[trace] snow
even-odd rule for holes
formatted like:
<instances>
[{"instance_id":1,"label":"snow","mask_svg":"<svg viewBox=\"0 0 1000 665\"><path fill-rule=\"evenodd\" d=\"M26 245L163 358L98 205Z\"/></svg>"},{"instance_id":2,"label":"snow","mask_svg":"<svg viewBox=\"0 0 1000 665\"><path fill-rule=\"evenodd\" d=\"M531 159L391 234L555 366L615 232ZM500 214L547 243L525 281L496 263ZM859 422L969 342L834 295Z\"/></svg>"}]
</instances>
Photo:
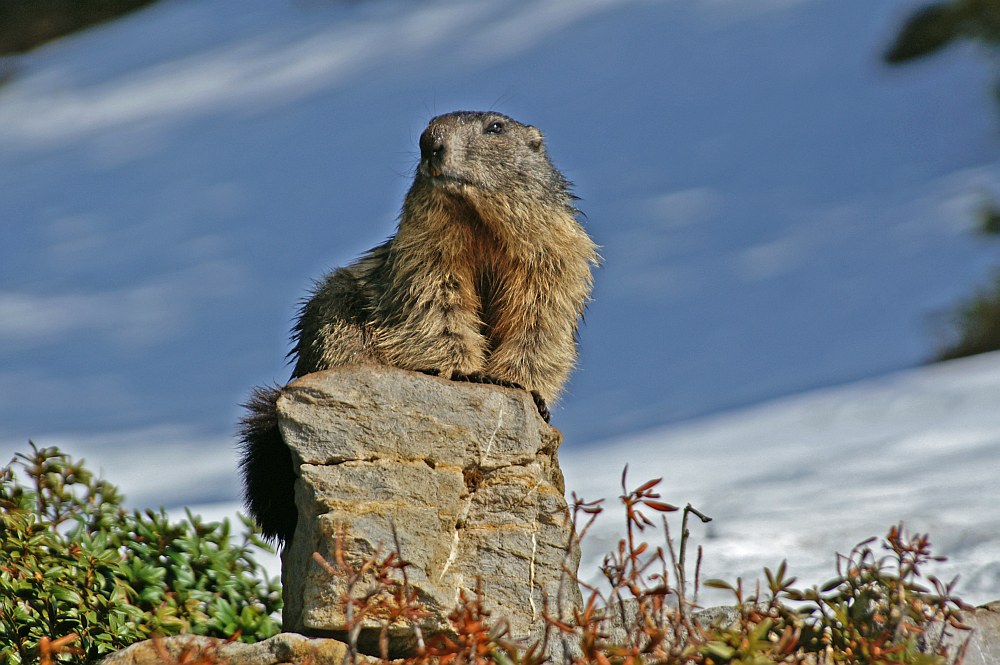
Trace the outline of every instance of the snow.
<instances>
[{"instance_id":1,"label":"snow","mask_svg":"<svg viewBox=\"0 0 1000 665\"><path fill-rule=\"evenodd\" d=\"M949 558L929 571L945 581L960 574L959 593L973 603L996 599L1000 586L1000 422L1000 352L783 398L772 402L609 441L578 454L560 455L568 487L585 499L605 497L606 513L591 531L582 568L595 574L601 558L623 534L623 513L616 499L621 493L619 470L629 463L629 488L653 478L664 478L659 490L665 501L682 506L688 502L714 519L708 526L693 521L692 534L704 546L704 576L733 580L737 575L752 585L766 565L773 570L784 559L803 584L819 584L835 575L835 551L846 555L855 544L871 536L883 536L901 520L908 531L930 534L935 553ZM680 531L678 519L673 522L674 536Z\"/></svg>"},{"instance_id":2,"label":"snow","mask_svg":"<svg viewBox=\"0 0 1000 665\"><path fill-rule=\"evenodd\" d=\"M543 128L555 163L575 182L588 227L606 258L581 337L581 363L553 420L567 435L562 454L571 488L586 496L616 496L619 469L629 461L633 479L663 474L667 501L692 502L716 518L706 533L706 565L712 574L750 574L787 556L794 571L832 570L831 554L904 518L912 529L930 531L975 598L995 598L999 589L996 478L1000 465L993 416L995 357L912 371L932 354L948 311L997 270L997 243L974 233L976 210L1000 194L992 70L963 46L909 68L886 69L877 56L915 1L721 0L702 2L619 0L297 2L265 0L164 0L147 9L20 57L18 77L0 88L0 193L4 214L0 270L0 459L24 449L28 438L89 458L125 489L133 505L197 506L207 514L230 513L238 493L232 432L250 385L287 379L286 334L298 300L322 271L347 262L391 233L415 161L417 137L429 116L458 108L495 108Z\"/></svg>"}]
</instances>

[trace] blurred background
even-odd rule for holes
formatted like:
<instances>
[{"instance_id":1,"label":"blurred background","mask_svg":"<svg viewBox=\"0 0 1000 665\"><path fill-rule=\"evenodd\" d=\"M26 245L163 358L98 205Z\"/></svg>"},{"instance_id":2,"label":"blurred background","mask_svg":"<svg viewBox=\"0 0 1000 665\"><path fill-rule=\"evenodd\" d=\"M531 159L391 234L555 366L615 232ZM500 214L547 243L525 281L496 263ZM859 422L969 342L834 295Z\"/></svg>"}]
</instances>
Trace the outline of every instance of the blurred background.
<instances>
[{"instance_id":1,"label":"blurred background","mask_svg":"<svg viewBox=\"0 0 1000 665\"><path fill-rule=\"evenodd\" d=\"M932 360L1000 349L1000 194L995 5L991 0L952 0L929 6L908 0L562 0L507 2L368 0L167 0L117 3L0 1L0 460L33 441L89 459L138 506L193 507L210 518L234 513L239 495L233 432L251 385L287 381L288 332L299 300L325 271L348 262L389 236L418 158L417 138L431 116L450 111L495 109L542 129L555 164L574 182L586 225L605 257L581 334L581 362L552 420L562 431L568 489L587 497L614 496L626 462L636 483L662 474L667 501L691 501L717 519L705 531L706 565L713 576L745 575L786 558L810 574L832 569L833 555L899 521L937 537L972 601L1000 598L1000 359L995 353L929 366ZM585 566L616 537L610 521L596 532Z\"/></svg>"}]
</instances>

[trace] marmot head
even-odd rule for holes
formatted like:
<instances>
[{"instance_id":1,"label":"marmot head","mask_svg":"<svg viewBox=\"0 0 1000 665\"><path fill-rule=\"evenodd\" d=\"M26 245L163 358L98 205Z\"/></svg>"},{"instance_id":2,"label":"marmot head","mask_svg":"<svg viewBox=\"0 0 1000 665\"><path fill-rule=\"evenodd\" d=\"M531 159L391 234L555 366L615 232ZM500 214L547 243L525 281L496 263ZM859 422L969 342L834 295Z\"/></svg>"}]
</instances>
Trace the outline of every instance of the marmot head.
<instances>
[{"instance_id":1,"label":"marmot head","mask_svg":"<svg viewBox=\"0 0 1000 665\"><path fill-rule=\"evenodd\" d=\"M462 111L439 116L432 119L419 140L421 156L416 177L448 193L464 197L475 205L478 199L501 195L507 198L527 197L536 203L565 204L571 199L568 193L569 184L551 163L546 151L542 134L537 128L519 122L500 113Z\"/></svg>"}]
</instances>

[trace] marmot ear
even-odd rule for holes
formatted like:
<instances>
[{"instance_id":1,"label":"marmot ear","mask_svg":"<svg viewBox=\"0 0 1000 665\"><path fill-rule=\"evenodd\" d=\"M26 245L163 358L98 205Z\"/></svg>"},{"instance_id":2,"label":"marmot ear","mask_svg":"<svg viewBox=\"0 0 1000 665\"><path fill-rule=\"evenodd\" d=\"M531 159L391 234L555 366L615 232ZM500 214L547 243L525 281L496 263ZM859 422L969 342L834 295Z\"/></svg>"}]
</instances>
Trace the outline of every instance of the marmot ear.
<instances>
[{"instance_id":1,"label":"marmot ear","mask_svg":"<svg viewBox=\"0 0 1000 665\"><path fill-rule=\"evenodd\" d=\"M529 147L536 152L540 152L543 148L544 142L542 133L536 128L532 126L528 126L529 137L527 142Z\"/></svg>"}]
</instances>

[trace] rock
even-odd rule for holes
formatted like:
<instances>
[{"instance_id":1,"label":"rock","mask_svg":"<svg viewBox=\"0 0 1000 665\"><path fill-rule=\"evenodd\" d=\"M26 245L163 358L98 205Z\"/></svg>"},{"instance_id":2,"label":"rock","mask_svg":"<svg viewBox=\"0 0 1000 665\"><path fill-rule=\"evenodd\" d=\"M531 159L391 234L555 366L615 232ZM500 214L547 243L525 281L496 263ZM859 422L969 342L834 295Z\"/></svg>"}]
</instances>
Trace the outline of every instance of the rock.
<instances>
[{"instance_id":1,"label":"rock","mask_svg":"<svg viewBox=\"0 0 1000 665\"><path fill-rule=\"evenodd\" d=\"M342 367L305 376L286 387L278 402L281 431L297 465L296 499L299 515L296 533L283 552L283 629L313 635L345 636L345 618L341 598L346 589L343 578L332 577L312 558L315 551L332 563L334 538L341 527L349 534L346 550L355 560L394 551L394 526L403 558L414 565L407 571L409 584L431 614L421 625L429 633L448 629L447 614L458 603L460 592L474 593L478 579L485 607L509 622L511 638L531 642L544 632L543 610L566 618L581 602L579 588L561 573L565 563L575 574L580 555L573 541L557 454L562 434L542 421L530 396L525 391L455 382L387 367ZM415 638L409 625L390 627L390 653L393 657L412 653ZM381 621L366 620L357 643L362 651L376 655Z\"/></svg>"},{"instance_id":2,"label":"rock","mask_svg":"<svg viewBox=\"0 0 1000 665\"><path fill-rule=\"evenodd\" d=\"M644 624L639 617L639 604L635 598L625 598L602 610L605 618L602 628L610 644L627 644L630 631ZM741 618L739 606L713 606L699 610L689 609L689 621L706 629L717 628L727 628L736 626ZM663 614L652 617L654 621L661 622L665 625L673 625L673 618L677 609L677 596L672 592L664 599ZM686 638L687 630L682 624L677 633L682 641ZM664 637L666 644L673 644L675 634L669 633Z\"/></svg>"},{"instance_id":3,"label":"rock","mask_svg":"<svg viewBox=\"0 0 1000 665\"><path fill-rule=\"evenodd\" d=\"M276 665L281 664L308 665L343 665L348 650L344 643L331 639L312 639L296 634L282 633L264 641L253 644L238 642L227 642L218 638L186 635L148 640L134 644L103 659L100 665L163 665L164 661L160 654L166 654L170 662L217 662L238 663L242 665ZM217 660L199 660L197 656L214 656ZM361 662L370 662L362 657Z\"/></svg>"},{"instance_id":4,"label":"rock","mask_svg":"<svg viewBox=\"0 0 1000 665\"><path fill-rule=\"evenodd\" d=\"M959 612L959 617L963 624L972 628L971 632L950 627L943 643L948 647L949 655L953 658L964 646L966 650L963 665L995 665L1000 662L1000 601L995 601L968 611ZM925 639L931 651L936 646L942 632L940 624L928 631Z\"/></svg>"}]
</instances>

